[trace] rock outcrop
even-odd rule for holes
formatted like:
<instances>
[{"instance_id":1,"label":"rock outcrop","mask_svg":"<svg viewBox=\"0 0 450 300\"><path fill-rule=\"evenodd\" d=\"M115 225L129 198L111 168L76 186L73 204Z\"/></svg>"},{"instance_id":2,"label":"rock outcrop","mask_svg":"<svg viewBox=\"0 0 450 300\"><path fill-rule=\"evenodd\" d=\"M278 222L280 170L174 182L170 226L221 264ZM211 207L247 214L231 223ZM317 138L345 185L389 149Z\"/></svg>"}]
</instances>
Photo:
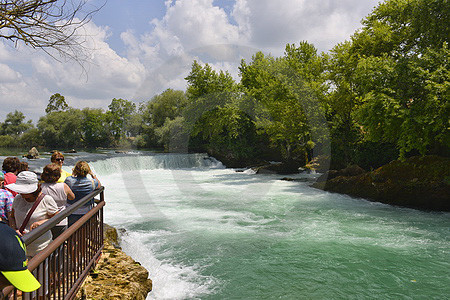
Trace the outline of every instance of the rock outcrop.
<instances>
[{"instance_id":1,"label":"rock outcrop","mask_svg":"<svg viewBox=\"0 0 450 300\"><path fill-rule=\"evenodd\" d=\"M36 159L40 158L38 150L34 147L32 147L25 156L24 154L23 157L25 157L29 159Z\"/></svg>"},{"instance_id":2,"label":"rock outcrop","mask_svg":"<svg viewBox=\"0 0 450 300\"><path fill-rule=\"evenodd\" d=\"M293 161L289 161L291 162L279 162L261 165L250 168L255 171L256 174L279 174L286 175L299 173L299 169L300 165Z\"/></svg>"},{"instance_id":3,"label":"rock outcrop","mask_svg":"<svg viewBox=\"0 0 450 300\"><path fill-rule=\"evenodd\" d=\"M348 177L351 176L356 176L362 174L364 174L366 171L357 165L352 165L340 170L328 170L317 179L317 182L324 182L340 176Z\"/></svg>"},{"instance_id":4,"label":"rock outcrop","mask_svg":"<svg viewBox=\"0 0 450 300\"><path fill-rule=\"evenodd\" d=\"M142 300L146 299L147 295L152 289L152 282L148 277L148 271L137 262L123 252L118 246L118 238L116 229L105 224L105 240L102 255L94 271L92 271L86 279L77 295L77 299L120 299L129 300L133 299Z\"/></svg>"},{"instance_id":5,"label":"rock outcrop","mask_svg":"<svg viewBox=\"0 0 450 300\"><path fill-rule=\"evenodd\" d=\"M434 156L426 156L424 157L412 157L404 161L394 161L373 171L354 175L346 172L342 172L333 178L329 171L327 180L318 180L313 186L327 191L341 193L389 204L408 207L428 210L445 211L450 211L450 158ZM351 169L357 173L362 171L355 168Z\"/></svg>"}]
</instances>

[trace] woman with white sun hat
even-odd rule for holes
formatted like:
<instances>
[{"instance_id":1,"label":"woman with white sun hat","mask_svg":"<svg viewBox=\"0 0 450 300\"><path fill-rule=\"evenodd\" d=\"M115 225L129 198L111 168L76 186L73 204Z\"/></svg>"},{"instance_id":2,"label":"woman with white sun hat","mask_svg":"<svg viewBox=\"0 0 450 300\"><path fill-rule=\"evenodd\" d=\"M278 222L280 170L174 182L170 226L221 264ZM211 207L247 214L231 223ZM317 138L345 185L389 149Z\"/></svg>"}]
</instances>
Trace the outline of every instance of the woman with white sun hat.
<instances>
[{"instance_id":1,"label":"woman with white sun hat","mask_svg":"<svg viewBox=\"0 0 450 300\"><path fill-rule=\"evenodd\" d=\"M12 211L10 214L10 225L20 236L31 231L44 223L58 212L58 208L56 203L52 197L42 193L40 184L38 184L37 174L29 171L23 171L17 175L17 178L15 183L7 185L7 188L18 193L15 197L13 203ZM30 258L36 255L39 251L43 249L51 242L52 238L51 232L48 231L27 246L27 256Z\"/></svg>"}]
</instances>

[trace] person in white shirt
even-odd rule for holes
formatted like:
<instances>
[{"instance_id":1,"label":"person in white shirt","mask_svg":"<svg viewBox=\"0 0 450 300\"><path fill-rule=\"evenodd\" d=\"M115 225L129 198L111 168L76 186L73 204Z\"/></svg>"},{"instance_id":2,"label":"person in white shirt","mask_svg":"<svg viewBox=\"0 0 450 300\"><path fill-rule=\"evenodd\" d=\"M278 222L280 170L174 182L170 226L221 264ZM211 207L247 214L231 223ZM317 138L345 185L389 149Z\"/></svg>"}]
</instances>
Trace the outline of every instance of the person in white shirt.
<instances>
[{"instance_id":1,"label":"person in white shirt","mask_svg":"<svg viewBox=\"0 0 450 300\"><path fill-rule=\"evenodd\" d=\"M12 210L9 217L10 225L21 236L31 231L44 223L53 216L58 213L59 210L56 203L52 197L47 195L43 194L36 175L35 173L28 171L24 171L19 173L15 182L6 186L9 189L19 193L14 198ZM52 238L51 232L49 230L27 246L27 256L30 258L34 256L51 242ZM27 216L35 205L35 209L30 216L28 221L26 223Z\"/></svg>"},{"instance_id":2,"label":"person in white shirt","mask_svg":"<svg viewBox=\"0 0 450 300\"><path fill-rule=\"evenodd\" d=\"M43 193L52 197L55 201L58 207L59 211L61 211L65 209L67 205L67 200L75 200L75 195L67 184L63 182L57 182L61 175L61 169L59 165L53 163L44 167L43 172L41 175L41 180L45 181L41 185ZM51 229L52 233L53 239L56 239L67 227L67 218L65 218Z\"/></svg>"}]
</instances>

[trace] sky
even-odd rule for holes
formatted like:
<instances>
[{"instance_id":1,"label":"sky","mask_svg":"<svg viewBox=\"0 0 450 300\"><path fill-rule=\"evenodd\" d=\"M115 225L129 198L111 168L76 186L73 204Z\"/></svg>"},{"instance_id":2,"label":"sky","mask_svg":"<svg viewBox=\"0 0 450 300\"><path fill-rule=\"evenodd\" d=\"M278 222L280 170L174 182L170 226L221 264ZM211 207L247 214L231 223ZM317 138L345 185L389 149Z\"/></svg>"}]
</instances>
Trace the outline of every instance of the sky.
<instances>
[{"instance_id":1,"label":"sky","mask_svg":"<svg viewBox=\"0 0 450 300\"><path fill-rule=\"evenodd\" d=\"M327 52L335 45L348 39L361 25L360 21L371 12L380 0L139 0L88 0L85 10L102 7L82 29L90 55L82 67L77 63L63 58L56 60L41 50L32 49L21 44L16 45L6 40L0 40L0 123L8 113L18 109L35 123L45 112L50 96L56 93L63 95L69 106L77 108L91 107L107 109L113 98L122 98L138 103L148 101L168 88L186 90L185 78L189 73L193 60L209 64L216 70L226 70L239 82L238 67L242 58L248 61L258 51L275 56L282 56L286 45L306 41L313 44L321 52Z\"/></svg>"}]
</instances>

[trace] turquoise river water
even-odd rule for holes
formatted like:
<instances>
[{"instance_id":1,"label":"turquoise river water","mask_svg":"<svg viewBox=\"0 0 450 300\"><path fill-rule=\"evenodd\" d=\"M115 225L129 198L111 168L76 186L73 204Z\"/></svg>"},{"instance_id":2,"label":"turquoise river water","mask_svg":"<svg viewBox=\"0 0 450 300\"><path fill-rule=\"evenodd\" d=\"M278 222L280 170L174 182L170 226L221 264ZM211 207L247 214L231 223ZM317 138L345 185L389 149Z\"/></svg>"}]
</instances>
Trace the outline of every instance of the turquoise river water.
<instances>
[{"instance_id":1,"label":"turquoise river water","mask_svg":"<svg viewBox=\"0 0 450 300\"><path fill-rule=\"evenodd\" d=\"M390 206L321 191L309 186L317 175L312 174L294 175L302 181L282 181L280 175L255 175L251 171L239 172L226 168L219 162L202 154L169 154L135 155L97 159L92 165L106 189L105 222L117 228L124 228L121 245L126 252L148 269L153 283L153 290L147 299L450 299L450 213L434 213Z\"/></svg>"}]
</instances>

